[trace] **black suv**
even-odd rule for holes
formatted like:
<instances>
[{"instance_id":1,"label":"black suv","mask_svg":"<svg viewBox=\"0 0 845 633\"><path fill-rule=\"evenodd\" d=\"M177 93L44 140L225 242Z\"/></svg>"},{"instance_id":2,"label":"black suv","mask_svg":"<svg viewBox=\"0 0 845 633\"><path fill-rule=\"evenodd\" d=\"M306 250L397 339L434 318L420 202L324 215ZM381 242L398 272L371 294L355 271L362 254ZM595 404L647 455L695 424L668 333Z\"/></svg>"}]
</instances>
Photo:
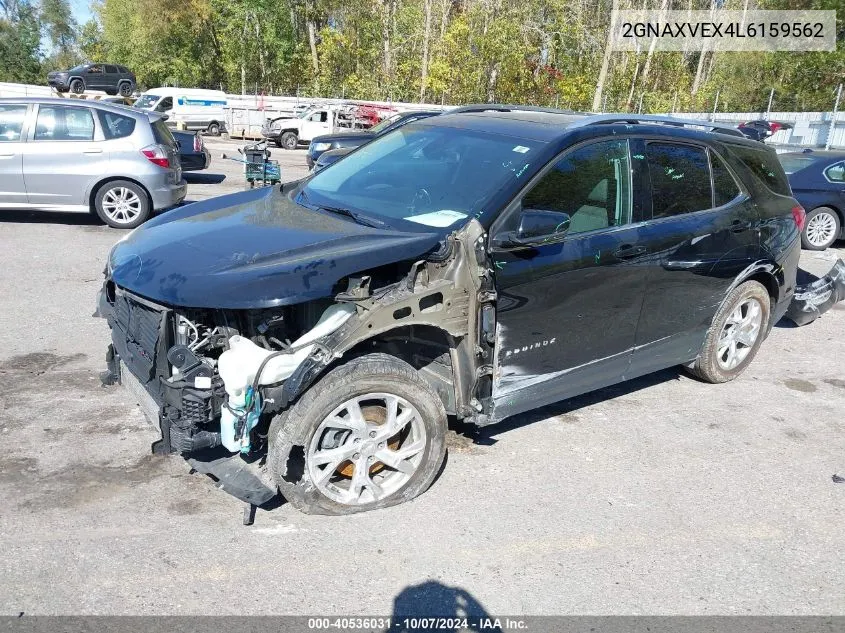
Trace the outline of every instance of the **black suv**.
<instances>
[{"instance_id":1,"label":"black suv","mask_svg":"<svg viewBox=\"0 0 845 633\"><path fill-rule=\"evenodd\" d=\"M69 91L79 95L87 90L103 90L109 95L131 96L136 86L136 76L124 66L111 64L90 63L77 66L67 71L55 71L48 73L48 84L61 93Z\"/></svg>"},{"instance_id":2,"label":"black suv","mask_svg":"<svg viewBox=\"0 0 845 633\"><path fill-rule=\"evenodd\" d=\"M193 203L152 219L119 242L110 253L98 309L112 328L104 382L124 381L162 432L156 451L184 453L196 470L213 475L221 487L254 505L266 502L278 492L303 511L337 515L383 507L410 500L431 485L443 462L448 417L482 425L670 366L683 365L700 380L716 383L733 380L749 365L775 322L785 313L794 292L804 212L794 199L773 149L708 123L632 115L588 116L516 106L482 106L411 123L379 138L331 168L304 180Z\"/></svg>"}]
</instances>

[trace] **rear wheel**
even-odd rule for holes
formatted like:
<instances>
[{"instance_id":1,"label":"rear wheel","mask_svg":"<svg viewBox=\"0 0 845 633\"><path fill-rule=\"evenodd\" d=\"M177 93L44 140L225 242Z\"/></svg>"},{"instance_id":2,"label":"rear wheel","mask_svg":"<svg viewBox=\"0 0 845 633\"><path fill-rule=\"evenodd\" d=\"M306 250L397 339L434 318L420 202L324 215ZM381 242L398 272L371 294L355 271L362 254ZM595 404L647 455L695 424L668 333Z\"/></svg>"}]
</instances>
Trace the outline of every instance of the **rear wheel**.
<instances>
[{"instance_id":1,"label":"rear wheel","mask_svg":"<svg viewBox=\"0 0 845 633\"><path fill-rule=\"evenodd\" d=\"M85 88L83 81L77 78L72 80L69 86L70 91L76 94L81 94L84 92Z\"/></svg>"},{"instance_id":2,"label":"rear wheel","mask_svg":"<svg viewBox=\"0 0 845 633\"><path fill-rule=\"evenodd\" d=\"M122 82L119 87L119 94L124 97L130 97L132 93L132 85L128 82Z\"/></svg>"},{"instance_id":3,"label":"rear wheel","mask_svg":"<svg viewBox=\"0 0 845 633\"><path fill-rule=\"evenodd\" d=\"M819 207L809 212L806 216L805 226L801 234L802 246L806 249L820 251L827 249L839 237L841 226L837 212L829 207Z\"/></svg>"},{"instance_id":4,"label":"rear wheel","mask_svg":"<svg viewBox=\"0 0 845 633\"><path fill-rule=\"evenodd\" d=\"M704 381L712 383L723 383L734 379L751 363L765 337L770 317L771 302L767 289L757 281L749 281L741 284L730 292L714 318L699 356L690 369L691 373Z\"/></svg>"},{"instance_id":5,"label":"rear wheel","mask_svg":"<svg viewBox=\"0 0 845 633\"><path fill-rule=\"evenodd\" d=\"M107 183L100 188L95 195L95 209L98 216L111 227L128 229L137 227L149 218L151 211L151 204L145 191L138 185L132 182L123 180L115 180Z\"/></svg>"},{"instance_id":6,"label":"rear wheel","mask_svg":"<svg viewBox=\"0 0 845 633\"><path fill-rule=\"evenodd\" d=\"M298 138L296 133L292 132L285 132L281 137L280 142L281 146L288 150L292 150L296 149L298 142Z\"/></svg>"},{"instance_id":7,"label":"rear wheel","mask_svg":"<svg viewBox=\"0 0 845 633\"><path fill-rule=\"evenodd\" d=\"M387 354L369 354L334 369L301 397L295 405L275 418L269 432L268 464L282 495L297 508L306 513L340 515L387 507L412 499L426 490L435 479L445 456L446 413L438 396L410 365Z\"/></svg>"},{"instance_id":8,"label":"rear wheel","mask_svg":"<svg viewBox=\"0 0 845 633\"><path fill-rule=\"evenodd\" d=\"M221 131L220 124L216 122L211 122L207 129L207 133L212 136L219 136Z\"/></svg>"}]
</instances>

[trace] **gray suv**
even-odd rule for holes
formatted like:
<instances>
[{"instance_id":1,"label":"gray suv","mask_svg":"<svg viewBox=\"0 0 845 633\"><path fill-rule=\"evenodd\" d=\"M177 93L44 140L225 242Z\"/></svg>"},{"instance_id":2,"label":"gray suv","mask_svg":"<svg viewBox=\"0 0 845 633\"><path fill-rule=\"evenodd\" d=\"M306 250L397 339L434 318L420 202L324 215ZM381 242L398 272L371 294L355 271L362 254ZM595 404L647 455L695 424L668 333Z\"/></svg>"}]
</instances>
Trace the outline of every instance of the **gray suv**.
<instances>
[{"instance_id":1,"label":"gray suv","mask_svg":"<svg viewBox=\"0 0 845 633\"><path fill-rule=\"evenodd\" d=\"M60 98L0 98L0 208L95 212L104 222L115 228L133 228L144 222L154 211L178 205L186 196L186 184L182 177L177 144L160 114L138 111L117 105Z\"/></svg>"}]
</instances>

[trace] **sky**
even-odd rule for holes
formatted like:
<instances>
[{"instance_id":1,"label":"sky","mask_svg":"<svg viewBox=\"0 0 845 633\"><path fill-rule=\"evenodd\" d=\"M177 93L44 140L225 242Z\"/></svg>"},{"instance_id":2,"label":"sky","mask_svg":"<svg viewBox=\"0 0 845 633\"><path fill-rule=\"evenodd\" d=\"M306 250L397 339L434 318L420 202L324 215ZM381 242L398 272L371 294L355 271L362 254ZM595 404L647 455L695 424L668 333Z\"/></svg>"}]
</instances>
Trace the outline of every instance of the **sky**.
<instances>
[{"instance_id":1,"label":"sky","mask_svg":"<svg viewBox=\"0 0 845 633\"><path fill-rule=\"evenodd\" d=\"M92 16L92 12L90 6L90 0L69 0L73 15L77 22L81 25L88 21Z\"/></svg>"}]
</instances>

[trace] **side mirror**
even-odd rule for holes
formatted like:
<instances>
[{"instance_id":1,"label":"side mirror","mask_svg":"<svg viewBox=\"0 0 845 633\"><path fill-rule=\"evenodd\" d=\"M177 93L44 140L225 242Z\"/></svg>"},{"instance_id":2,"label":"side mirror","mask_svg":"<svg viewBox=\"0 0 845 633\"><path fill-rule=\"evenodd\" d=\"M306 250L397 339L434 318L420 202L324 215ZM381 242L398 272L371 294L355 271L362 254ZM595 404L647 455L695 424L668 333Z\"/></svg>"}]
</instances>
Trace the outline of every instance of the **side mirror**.
<instances>
[{"instance_id":1,"label":"side mirror","mask_svg":"<svg viewBox=\"0 0 845 633\"><path fill-rule=\"evenodd\" d=\"M492 242L493 247L508 248L528 247L546 243L553 243L561 241L569 231L571 219L569 214L557 211L534 209L526 209L521 212L519 224L517 230L497 235Z\"/></svg>"}]
</instances>

